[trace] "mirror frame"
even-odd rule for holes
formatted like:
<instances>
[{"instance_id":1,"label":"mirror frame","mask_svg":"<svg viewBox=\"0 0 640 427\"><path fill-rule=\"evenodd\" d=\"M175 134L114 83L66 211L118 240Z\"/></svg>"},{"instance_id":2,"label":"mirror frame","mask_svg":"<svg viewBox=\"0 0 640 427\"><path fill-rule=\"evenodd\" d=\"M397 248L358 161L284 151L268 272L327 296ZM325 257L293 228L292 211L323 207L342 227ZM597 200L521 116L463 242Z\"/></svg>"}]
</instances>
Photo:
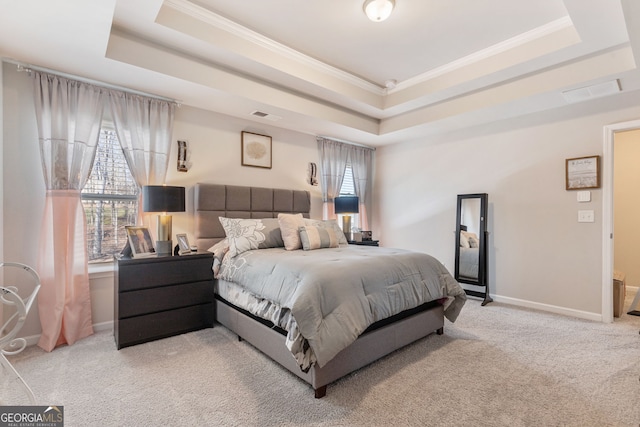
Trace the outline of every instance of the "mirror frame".
<instances>
[{"instance_id":1,"label":"mirror frame","mask_svg":"<svg viewBox=\"0 0 640 427\"><path fill-rule=\"evenodd\" d=\"M460 283L486 287L484 292L465 289L466 294L484 298L483 306L492 300L489 297L489 290L487 278L487 237L488 233L487 228L488 193L476 193L472 194L461 194L457 196L457 205L455 239L455 264L454 277ZM463 201L470 199L480 199L479 243L478 279L474 280L466 277L461 277L459 273L460 261L460 238Z\"/></svg>"}]
</instances>

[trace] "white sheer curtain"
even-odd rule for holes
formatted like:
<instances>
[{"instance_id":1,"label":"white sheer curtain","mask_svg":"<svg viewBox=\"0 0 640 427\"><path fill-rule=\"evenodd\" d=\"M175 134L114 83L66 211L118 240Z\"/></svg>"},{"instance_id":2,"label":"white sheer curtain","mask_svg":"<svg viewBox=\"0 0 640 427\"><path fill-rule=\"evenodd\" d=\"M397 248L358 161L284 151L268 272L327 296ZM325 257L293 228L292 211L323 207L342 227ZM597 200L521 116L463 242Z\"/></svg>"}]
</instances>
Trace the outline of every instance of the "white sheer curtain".
<instances>
[{"instance_id":1,"label":"white sheer curtain","mask_svg":"<svg viewBox=\"0 0 640 427\"><path fill-rule=\"evenodd\" d=\"M347 145L342 143L325 138L317 137L317 143L320 159L320 184L322 193L323 207L323 219L336 219L334 203L334 198L338 196L341 187L349 157L349 149Z\"/></svg>"},{"instance_id":2,"label":"white sheer curtain","mask_svg":"<svg viewBox=\"0 0 640 427\"><path fill-rule=\"evenodd\" d=\"M128 164L139 187L146 185L157 185L164 184L168 167L175 109L175 103L119 91L112 90L109 97L112 115L118 137ZM138 219L141 223L142 215L139 209Z\"/></svg>"},{"instance_id":3,"label":"white sheer curtain","mask_svg":"<svg viewBox=\"0 0 640 427\"><path fill-rule=\"evenodd\" d=\"M366 147L353 146L350 151L350 161L353 175L355 192L359 199L359 210L360 228L363 230L370 230L366 205L368 200L368 192L372 179L372 167L374 150Z\"/></svg>"},{"instance_id":4,"label":"white sheer curtain","mask_svg":"<svg viewBox=\"0 0 640 427\"><path fill-rule=\"evenodd\" d=\"M38 296L38 306L42 332L38 345L48 352L62 344L71 344L93 333L90 301L86 236L86 222L80 196L80 192L89 176L96 149L103 110L104 89L51 74L33 71L36 115L39 135L39 143L45 184L47 189L39 249L38 268L42 286Z\"/></svg>"}]
</instances>

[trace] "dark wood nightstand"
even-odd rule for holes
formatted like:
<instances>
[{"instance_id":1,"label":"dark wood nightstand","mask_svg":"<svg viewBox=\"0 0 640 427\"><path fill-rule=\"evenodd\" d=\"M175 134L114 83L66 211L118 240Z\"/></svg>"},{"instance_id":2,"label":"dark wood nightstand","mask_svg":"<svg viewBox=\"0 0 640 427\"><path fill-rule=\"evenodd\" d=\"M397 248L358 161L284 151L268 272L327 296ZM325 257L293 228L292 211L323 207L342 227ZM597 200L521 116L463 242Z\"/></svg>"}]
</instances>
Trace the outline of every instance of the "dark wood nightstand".
<instances>
[{"instance_id":1,"label":"dark wood nightstand","mask_svg":"<svg viewBox=\"0 0 640 427\"><path fill-rule=\"evenodd\" d=\"M114 307L114 335L117 349L213 326L214 316L213 256L208 252L177 256L171 256L147 258L115 258Z\"/></svg>"},{"instance_id":2,"label":"dark wood nightstand","mask_svg":"<svg viewBox=\"0 0 640 427\"><path fill-rule=\"evenodd\" d=\"M348 241L348 243L354 245L373 246L379 246L379 240L371 240L369 241Z\"/></svg>"}]
</instances>

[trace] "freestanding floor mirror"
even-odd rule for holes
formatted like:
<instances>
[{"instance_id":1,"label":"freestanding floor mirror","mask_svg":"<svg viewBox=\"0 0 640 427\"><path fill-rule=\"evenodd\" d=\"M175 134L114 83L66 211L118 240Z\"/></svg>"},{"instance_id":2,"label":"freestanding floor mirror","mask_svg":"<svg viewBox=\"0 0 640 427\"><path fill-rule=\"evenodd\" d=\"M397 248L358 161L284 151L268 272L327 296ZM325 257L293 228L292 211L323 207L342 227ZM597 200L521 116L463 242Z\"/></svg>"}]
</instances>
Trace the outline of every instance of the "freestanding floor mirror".
<instances>
[{"instance_id":1,"label":"freestanding floor mirror","mask_svg":"<svg viewBox=\"0 0 640 427\"><path fill-rule=\"evenodd\" d=\"M477 290L464 287L467 294L476 297L483 298L482 306L492 301L489 292L489 285L487 275L487 214L488 196L485 192L475 194L463 194L457 196L456 235L455 269L454 276L459 283L473 285Z\"/></svg>"}]
</instances>

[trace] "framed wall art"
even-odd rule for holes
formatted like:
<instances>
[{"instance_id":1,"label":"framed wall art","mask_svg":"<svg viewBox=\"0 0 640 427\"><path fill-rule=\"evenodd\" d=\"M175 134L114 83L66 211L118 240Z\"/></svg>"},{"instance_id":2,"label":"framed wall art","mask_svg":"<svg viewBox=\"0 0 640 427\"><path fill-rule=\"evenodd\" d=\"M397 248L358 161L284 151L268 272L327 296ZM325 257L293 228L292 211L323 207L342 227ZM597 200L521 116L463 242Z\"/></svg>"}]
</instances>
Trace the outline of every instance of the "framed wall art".
<instances>
[{"instance_id":1,"label":"framed wall art","mask_svg":"<svg viewBox=\"0 0 640 427\"><path fill-rule=\"evenodd\" d=\"M600 173L599 156L589 156L577 158L566 159L566 190L573 190L595 188L600 188Z\"/></svg>"},{"instance_id":2,"label":"framed wall art","mask_svg":"<svg viewBox=\"0 0 640 427\"><path fill-rule=\"evenodd\" d=\"M241 136L241 154L242 158L241 163L244 166L258 167L271 169L272 165L272 138L268 136L242 131Z\"/></svg>"}]
</instances>

